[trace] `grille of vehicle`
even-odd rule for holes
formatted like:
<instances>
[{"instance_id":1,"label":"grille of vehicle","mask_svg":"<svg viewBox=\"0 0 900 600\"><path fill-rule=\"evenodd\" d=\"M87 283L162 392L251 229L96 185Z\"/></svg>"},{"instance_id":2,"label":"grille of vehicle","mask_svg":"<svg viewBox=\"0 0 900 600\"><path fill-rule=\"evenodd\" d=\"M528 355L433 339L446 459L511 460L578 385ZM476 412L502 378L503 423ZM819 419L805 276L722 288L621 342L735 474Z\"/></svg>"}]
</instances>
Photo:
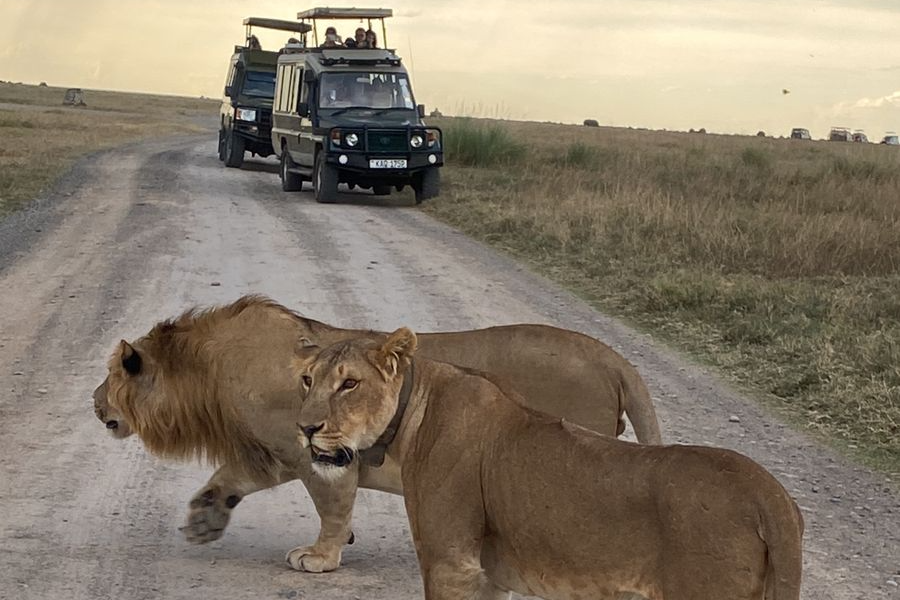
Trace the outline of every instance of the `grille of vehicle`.
<instances>
[{"instance_id":1,"label":"grille of vehicle","mask_svg":"<svg viewBox=\"0 0 900 600\"><path fill-rule=\"evenodd\" d=\"M259 126L263 128L271 128L272 119L272 115L271 110L261 109L258 116L259 122Z\"/></svg>"},{"instance_id":2,"label":"grille of vehicle","mask_svg":"<svg viewBox=\"0 0 900 600\"><path fill-rule=\"evenodd\" d=\"M404 152L408 151L407 135L405 131L369 131L367 140L368 144L368 150L371 152Z\"/></svg>"}]
</instances>

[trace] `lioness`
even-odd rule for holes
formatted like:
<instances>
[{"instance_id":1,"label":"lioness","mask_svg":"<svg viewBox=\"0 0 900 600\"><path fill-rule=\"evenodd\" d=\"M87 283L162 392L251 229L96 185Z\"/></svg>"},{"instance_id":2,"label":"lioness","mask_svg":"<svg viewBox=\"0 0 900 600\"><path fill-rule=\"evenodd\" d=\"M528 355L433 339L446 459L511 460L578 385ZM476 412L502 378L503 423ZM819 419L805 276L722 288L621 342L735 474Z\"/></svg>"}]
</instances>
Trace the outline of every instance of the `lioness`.
<instances>
[{"instance_id":1,"label":"lioness","mask_svg":"<svg viewBox=\"0 0 900 600\"><path fill-rule=\"evenodd\" d=\"M299 478L305 483L321 519L321 531L315 544L298 548L290 554L290 564L298 570L327 571L339 567L342 546L352 539L350 521L357 486L393 491L400 490L399 473L389 464L380 467L378 456L356 471L336 485L327 485L311 472L309 456L296 447L294 404L299 384L291 375L290 366L300 337L324 346L360 334L382 339L384 334L335 328L300 316L271 300L250 295L226 306L188 313L156 325L148 334L130 344L122 340L110 361L108 378L93 392L96 414L119 439L136 433L152 453L174 459L206 458L220 468L190 501L184 532L190 542L203 543L220 538L235 506L245 495ZM531 406L612 436L620 432L623 408L642 442L660 443L659 429L648 392L633 366L604 344L581 334L540 325L517 325L454 333L425 334L419 337L421 355L491 371L516 385Z\"/></svg>"},{"instance_id":2,"label":"lioness","mask_svg":"<svg viewBox=\"0 0 900 600\"><path fill-rule=\"evenodd\" d=\"M414 356L418 339L409 329L399 329L381 343L369 339L345 340L294 362L301 381L298 440L311 454L314 469L333 482L375 447L386 444L388 458L400 469L403 493L427 599L502 598L510 591L552 599L617 598L629 592L664 600L760 599L795 600L800 599L802 519L796 504L775 478L749 458L724 449L689 446L641 446L601 435L525 407L478 372Z\"/></svg>"}]
</instances>

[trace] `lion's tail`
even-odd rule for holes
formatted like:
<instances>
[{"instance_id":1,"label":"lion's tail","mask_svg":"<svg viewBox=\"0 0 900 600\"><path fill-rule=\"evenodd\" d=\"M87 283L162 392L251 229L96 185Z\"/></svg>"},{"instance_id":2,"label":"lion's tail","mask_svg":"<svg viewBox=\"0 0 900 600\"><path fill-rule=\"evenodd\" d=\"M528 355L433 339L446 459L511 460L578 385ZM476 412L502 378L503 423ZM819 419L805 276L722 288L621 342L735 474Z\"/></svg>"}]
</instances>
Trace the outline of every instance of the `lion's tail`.
<instances>
[{"instance_id":1,"label":"lion's tail","mask_svg":"<svg viewBox=\"0 0 900 600\"><path fill-rule=\"evenodd\" d=\"M785 490L780 488L780 498L773 493L761 507L761 520L759 534L767 546L765 585L765 600L799 600L802 569L802 538L804 527L803 519L798 506ZM790 505L787 510L776 505L785 501ZM791 515L786 520L783 515Z\"/></svg>"},{"instance_id":2,"label":"lion's tail","mask_svg":"<svg viewBox=\"0 0 900 600\"><path fill-rule=\"evenodd\" d=\"M646 444L662 445L662 437L654 406L648 389L638 374L634 372L623 377L623 386L620 392L620 406L623 406L626 415L631 423L639 442Z\"/></svg>"}]
</instances>

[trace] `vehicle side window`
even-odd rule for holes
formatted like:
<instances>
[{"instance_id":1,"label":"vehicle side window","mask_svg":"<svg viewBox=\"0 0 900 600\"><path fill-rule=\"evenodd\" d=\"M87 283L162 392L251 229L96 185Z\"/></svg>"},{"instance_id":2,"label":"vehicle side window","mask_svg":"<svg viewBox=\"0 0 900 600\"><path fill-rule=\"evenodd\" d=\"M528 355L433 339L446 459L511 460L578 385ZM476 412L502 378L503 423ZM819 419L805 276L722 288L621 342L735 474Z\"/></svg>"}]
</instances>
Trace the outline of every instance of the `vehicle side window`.
<instances>
[{"instance_id":1,"label":"vehicle side window","mask_svg":"<svg viewBox=\"0 0 900 600\"><path fill-rule=\"evenodd\" d=\"M290 108L291 112L296 112L298 103L298 97L300 94L300 88L303 72L303 68L296 68L294 71L291 81L291 103Z\"/></svg>"},{"instance_id":2,"label":"vehicle side window","mask_svg":"<svg viewBox=\"0 0 900 600\"><path fill-rule=\"evenodd\" d=\"M309 102L308 97L309 99L309 85L301 76L300 102Z\"/></svg>"},{"instance_id":3,"label":"vehicle side window","mask_svg":"<svg viewBox=\"0 0 900 600\"><path fill-rule=\"evenodd\" d=\"M285 111L290 111L289 99L290 91L290 75L292 67L284 64L282 75L282 85L279 91L279 102L280 110Z\"/></svg>"},{"instance_id":4,"label":"vehicle side window","mask_svg":"<svg viewBox=\"0 0 900 600\"><path fill-rule=\"evenodd\" d=\"M231 86L233 83L234 74L235 70L235 63L234 61L229 64L229 68L226 77L225 83L225 87Z\"/></svg>"},{"instance_id":5,"label":"vehicle side window","mask_svg":"<svg viewBox=\"0 0 900 600\"><path fill-rule=\"evenodd\" d=\"M285 79L286 65L279 65L277 68L277 81L278 85L274 99L274 109L278 111L283 111L285 108L281 100L282 91L287 83Z\"/></svg>"}]
</instances>

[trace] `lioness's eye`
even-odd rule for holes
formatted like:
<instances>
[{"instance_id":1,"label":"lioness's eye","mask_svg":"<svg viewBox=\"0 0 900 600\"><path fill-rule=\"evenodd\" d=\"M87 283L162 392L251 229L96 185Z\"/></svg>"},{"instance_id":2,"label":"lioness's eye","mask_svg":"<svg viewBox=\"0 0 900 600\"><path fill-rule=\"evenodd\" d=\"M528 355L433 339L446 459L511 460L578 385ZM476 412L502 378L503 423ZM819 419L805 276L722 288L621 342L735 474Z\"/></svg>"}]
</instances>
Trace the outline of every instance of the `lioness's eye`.
<instances>
[{"instance_id":1,"label":"lioness's eye","mask_svg":"<svg viewBox=\"0 0 900 600\"><path fill-rule=\"evenodd\" d=\"M340 390L351 390L358 386L358 381L354 379L346 379L342 384Z\"/></svg>"},{"instance_id":2,"label":"lioness's eye","mask_svg":"<svg viewBox=\"0 0 900 600\"><path fill-rule=\"evenodd\" d=\"M306 375L305 375L303 376L302 377L302 381L303 385L307 388L311 386L312 380L310 376Z\"/></svg>"}]
</instances>

